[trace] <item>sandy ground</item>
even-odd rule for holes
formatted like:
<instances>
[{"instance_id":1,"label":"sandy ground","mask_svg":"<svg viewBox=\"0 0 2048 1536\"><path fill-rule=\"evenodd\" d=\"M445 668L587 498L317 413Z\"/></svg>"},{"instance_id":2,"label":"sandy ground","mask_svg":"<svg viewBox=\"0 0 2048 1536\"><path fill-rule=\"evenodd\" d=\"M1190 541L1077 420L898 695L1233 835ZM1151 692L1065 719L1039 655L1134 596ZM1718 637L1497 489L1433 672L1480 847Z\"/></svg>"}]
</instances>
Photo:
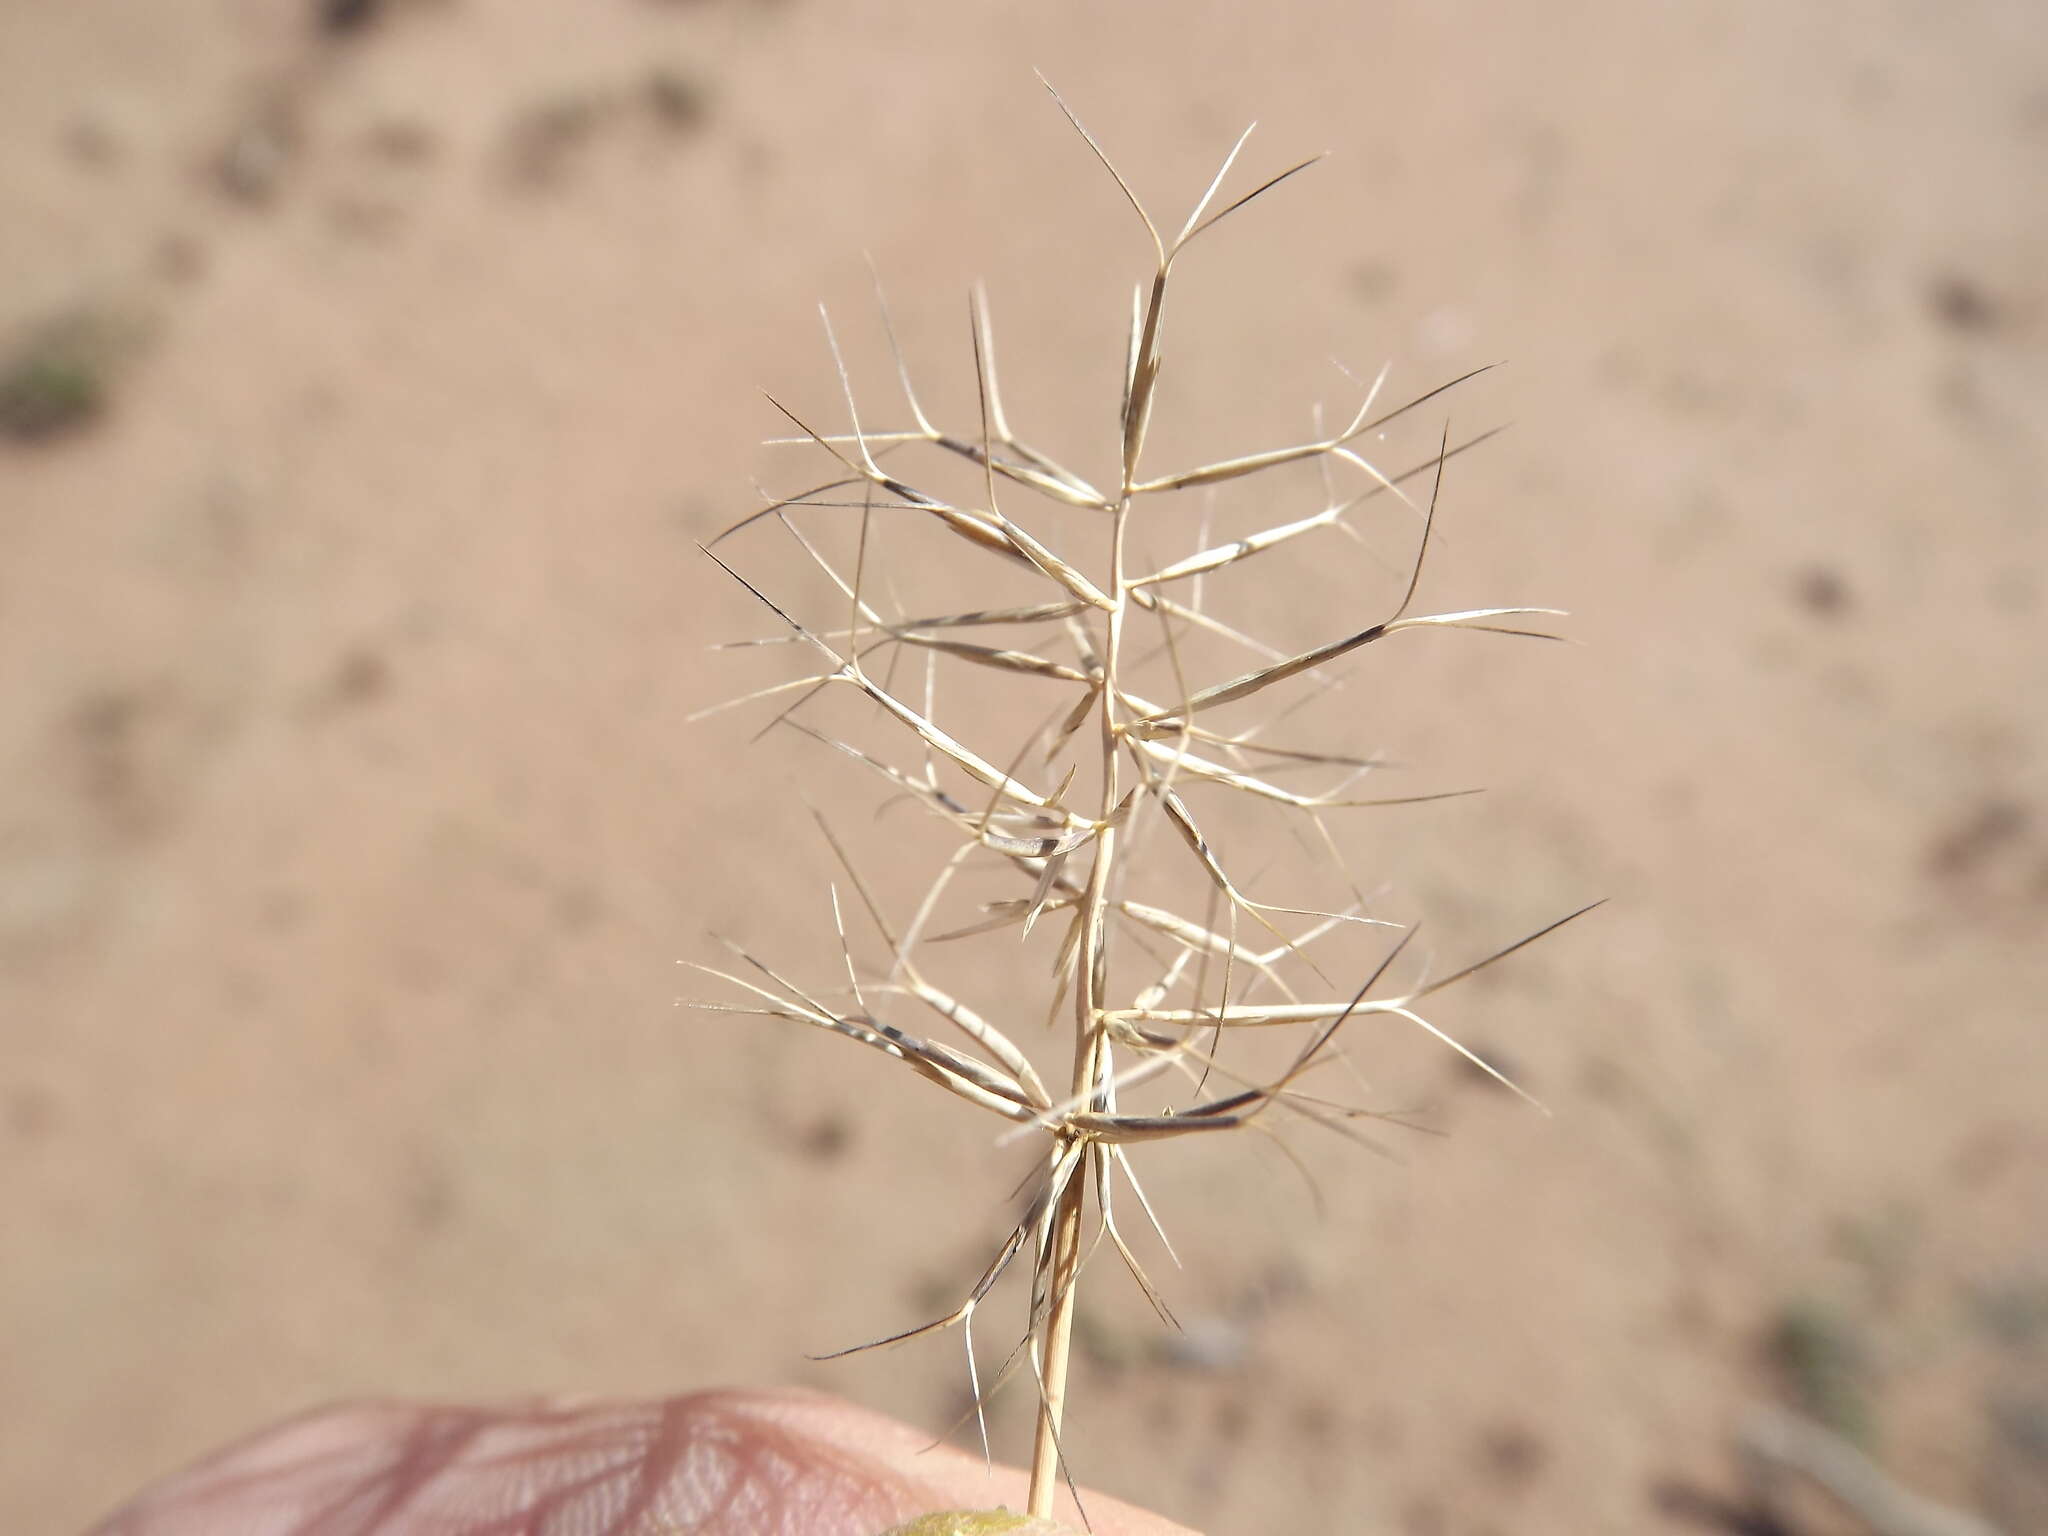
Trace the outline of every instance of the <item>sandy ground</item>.
<instances>
[{"instance_id":1,"label":"sandy ground","mask_svg":"<svg viewBox=\"0 0 2048 1536\"><path fill-rule=\"evenodd\" d=\"M967 1283L997 1236L1018 1162L974 1115L831 1043L677 1013L678 958L711 958L714 927L830 971L819 928L827 869L798 794L862 823L872 785L733 716L684 721L754 675L704 648L763 617L693 547L752 506L751 476L791 483L759 385L835 410L814 302L861 315L871 251L920 367L963 367L966 286L989 280L1016 414L1032 437L1100 456L1139 232L1030 73L1055 79L1144 193L1177 210L1254 116L1253 169L1335 152L1192 268L1163 442L1275 442L1353 390L1327 359L1419 389L1483 361L1512 361L1450 407L1460 427L1515 426L1455 466L1432 588L1441 606L1537 600L1573 610L1573 648L1420 647L1359 676L1360 741L1492 794L1372 823L1403 912L1426 915L1446 964L1603 894L1606 909L1445 999L1443 1021L1503 1054L1556 1113L1545 1120L1437 1055L1371 1037L1353 1048L1453 1135L1398 1139L1398 1165L1311 1140L1319 1209L1282 1157L1209 1147L1147 1159L1148 1186L1187 1263L1167 1284L1194 1343L1166 1342L1114 1276L1094 1284L1072 1443L1085 1478L1220 1534L1336 1529L1436 1535L1743 1529L1731 1435L1773 1396L1839 1423L1911 1486L2019 1530L2048 1528L2048 828L2042 486L2048 478L2048 38L2036 5L1293 5L1254 25L1232 8L394 0L329 34L284 0L10 0L0 15L0 320L11 368L0 485L0 1527L75 1530L147 1478L269 1418L343 1395L655 1391L722 1381L819 1385L941 1431L965 1392L958 1348L942 1342L828 1366L805 1356L910 1323Z\"/></svg>"}]
</instances>

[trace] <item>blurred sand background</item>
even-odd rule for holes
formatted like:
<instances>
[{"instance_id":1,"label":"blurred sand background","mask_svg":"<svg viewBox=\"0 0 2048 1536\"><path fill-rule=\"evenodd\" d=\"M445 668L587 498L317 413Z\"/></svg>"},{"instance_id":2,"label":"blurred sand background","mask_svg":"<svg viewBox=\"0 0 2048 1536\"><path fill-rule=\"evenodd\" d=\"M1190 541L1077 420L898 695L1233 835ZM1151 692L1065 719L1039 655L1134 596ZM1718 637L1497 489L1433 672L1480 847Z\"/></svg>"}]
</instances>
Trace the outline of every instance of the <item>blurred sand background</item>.
<instances>
[{"instance_id":1,"label":"blurred sand background","mask_svg":"<svg viewBox=\"0 0 2048 1536\"><path fill-rule=\"evenodd\" d=\"M2048 1528L2048 704L2042 491L2048 473L2048 27L2035 4L1329 4L889 7L695 0L407 0L319 7L282 0L9 0L0 7L0 906L0 1528L74 1531L150 1477L270 1418L340 1396L654 1392L719 1382L805 1382L943 1430L965 1389L951 1342L825 1366L804 1358L920 1319L980 1268L1019 1166L979 1118L832 1043L677 1012L714 926L768 948L816 927L827 869L795 791L863 818L872 786L733 717L683 719L743 685L708 643L759 631L760 615L693 547L753 505L752 475L791 485L758 385L834 409L815 301L860 316L872 251L920 364L958 368L966 285L989 280L1017 417L1045 443L1095 442L1142 237L1030 73L1053 78L1140 189L1174 219L1249 119L1252 173L1327 146L1332 159L1225 235L1193 276L1179 409L1275 442L1388 357L1411 390L1502 357L1460 425L1515 424L1448 481L1440 606L1540 600L1573 610L1571 650L1429 649L1371 742L1493 790L1403 823L1402 899L1462 956L1603 894L1608 908L1444 1000L1443 1021L1502 1053L1557 1113L1546 1121L1434 1053L1408 1077L1449 1139L1403 1139L1400 1165L1316 1147L1322 1214L1279 1157L1156 1152L1148 1184L1188 1263L1167 1284L1195 1342L1165 1342L1106 1266L1086 1326L1073 1443L1083 1477L1219 1534L1343 1528L1428 1536L1741 1529L1731 1438L1751 1405L1777 1398L1840 1425L1907 1484L2019 1530Z\"/></svg>"}]
</instances>

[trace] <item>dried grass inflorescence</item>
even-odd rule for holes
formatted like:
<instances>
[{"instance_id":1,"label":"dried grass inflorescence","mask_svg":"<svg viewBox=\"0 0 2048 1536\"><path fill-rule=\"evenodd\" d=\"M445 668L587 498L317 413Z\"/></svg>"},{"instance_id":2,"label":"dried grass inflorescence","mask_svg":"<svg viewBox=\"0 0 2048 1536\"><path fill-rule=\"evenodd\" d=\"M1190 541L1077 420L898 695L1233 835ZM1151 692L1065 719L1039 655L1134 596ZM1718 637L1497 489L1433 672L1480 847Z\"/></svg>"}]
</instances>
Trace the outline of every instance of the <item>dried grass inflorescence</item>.
<instances>
[{"instance_id":1,"label":"dried grass inflorescence","mask_svg":"<svg viewBox=\"0 0 2048 1536\"><path fill-rule=\"evenodd\" d=\"M1163 1317L1172 1318L1118 1223L1117 1192L1127 1186L1157 1231L1131 1163L1133 1147L1254 1127L1278 1109L1352 1136L1367 1111L1308 1090L1303 1079L1334 1061L1346 1026L1380 1015L1417 1025L1505 1084L1505 1078L1426 1019L1423 1000L1559 924L1449 974L1395 988L1389 981L1412 932L1369 916L1362 892L1332 911L1255 901L1205 828L1204 798L1248 800L1294 820L1340 869L1329 812L1447 796L1351 794L1378 760L1266 739L1269 728L1330 686L1330 664L1408 630L1457 628L1554 639L1533 623L1558 611L1520 606L1413 613L1446 460L1482 438L1452 446L1447 427L1428 458L1388 474L1358 446L1463 380L1381 409L1384 370L1339 432L1161 475L1145 469L1170 276L1193 241L1314 161L1293 166L1226 202L1219 197L1249 128L1176 233L1166 236L1071 110L1066 113L1150 235L1155 270L1134 294L1118 414L1115 480L1100 486L1017 437L998 394L988 304L977 290L970 310L978 419L965 433L935 426L895 353L910 426L877 431L864 424L830 319L826 320L850 426L829 432L777 404L798 434L776 440L819 452L833 465L827 482L768 503L724 534L773 529L792 540L837 609L830 624L809 624L708 550L780 623L762 643L799 647L813 668L748 698L795 696L773 719L839 750L946 826L958 842L908 921L894 921L838 835L825 830L853 896L879 933L886 960L864 977L853 958L839 889L830 901L845 957L843 981L811 986L737 948L743 971L708 970L740 995L711 1007L794 1020L874 1049L1044 1144L1041 1172L1024 1213L954 1312L877 1344L967 1325L1004 1272L1026 1255L1032 1293L1025 1335L996 1380L1025 1365L1039 1390L1030 1511L1047 1515L1065 1468L1060 1442L1077 1275L1105 1239ZM1203 598L1209 578L1254 577L1278 553L1325 530L1351 535L1360 510L1374 503L1412 512L1412 553L1390 613L1307 649L1274 648L1215 616ZM906 618L874 555L885 520L937 534L1005 583L1005 599ZM968 936L1050 933L1053 971L1042 998L976 1006L933 975L930 946ZM956 671L1062 695L1040 724L985 747L941 719L939 677ZM1307 469L1319 475L1321 507L1220 540L1204 536L1213 488ZM813 700L837 690L882 716L897 746L870 750L805 719ZM964 927L932 933L943 894L974 863L992 865L1014 884ZM1071 1074L1049 1085L1018 1041L1047 1020L1071 1022ZM1297 1034L1275 1070L1254 1077L1224 1055L1225 1041L1282 1027ZM1307 951L1333 936L1378 936L1381 949L1342 986ZM912 484L898 467L919 452L953 468L967 495ZM1165 538L1195 550L1161 565L1139 558L1142 546ZM1214 682L1197 677L1210 652L1250 653ZM1181 1084L1181 1101L1136 1107L1168 1082ZM942 1040L897 1021L913 1014L934 1019ZM1028 495L1046 511L1028 523L1015 510ZM832 530L852 549L836 562L825 545ZM1009 721L1042 710L1026 697ZM1244 703L1267 711L1243 725Z\"/></svg>"}]
</instances>

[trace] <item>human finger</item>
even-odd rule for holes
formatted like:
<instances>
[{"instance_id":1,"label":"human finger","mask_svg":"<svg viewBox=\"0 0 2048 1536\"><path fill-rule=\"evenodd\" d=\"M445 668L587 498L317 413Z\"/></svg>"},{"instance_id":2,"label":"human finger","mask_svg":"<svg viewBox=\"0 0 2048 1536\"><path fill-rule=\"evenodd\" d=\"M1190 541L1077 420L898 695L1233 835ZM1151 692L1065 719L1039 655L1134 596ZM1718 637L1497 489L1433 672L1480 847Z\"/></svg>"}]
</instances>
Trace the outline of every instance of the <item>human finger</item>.
<instances>
[{"instance_id":1,"label":"human finger","mask_svg":"<svg viewBox=\"0 0 2048 1536\"><path fill-rule=\"evenodd\" d=\"M97 1527L93 1536L547 1536L870 1536L930 1510L1024 1504L1023 1475L940 1446L899 1422L808 1392L728 1390L626 1402L535 1402L485 1407L371 1401L320 1410L274 1427L161 1481ZM1103 1536L1189 1536L1183 1527L1117 1501L1090 1496L1087 1519ZM1078 1519L1070 1498L1063 1496L1065 1519Z\"/></svg>"}]
</instances>

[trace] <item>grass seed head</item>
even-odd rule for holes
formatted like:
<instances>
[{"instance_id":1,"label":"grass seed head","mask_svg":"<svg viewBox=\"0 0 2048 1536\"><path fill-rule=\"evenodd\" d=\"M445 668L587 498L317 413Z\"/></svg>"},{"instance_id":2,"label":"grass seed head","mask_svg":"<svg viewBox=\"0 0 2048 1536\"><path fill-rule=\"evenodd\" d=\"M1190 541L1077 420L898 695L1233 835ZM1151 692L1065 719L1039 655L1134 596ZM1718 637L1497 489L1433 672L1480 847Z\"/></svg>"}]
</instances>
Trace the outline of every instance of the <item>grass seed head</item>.
<instances>
[{"instance_id":1,"label":"grass seed head","mask_svg":"<svg viewBox=\"0 0 2048 1536\"><path fill-rule=\"evenodd\" d=\"M845 883L829 895L844 981L800 982L736 946L734 968L704 969L729 990L714 1008L801 1023L885 1055L1042 1147L1030 1200L959 1307L862 1349L961 1328L979 1422L984 1395L1017 1374L1031 1378L1039 1399L1030 1512L1043 1517L1065 1472L1061 1427L1076 1283L1090 1257L1113 1252L1166 1321L1173 1315L1125 1236L1125 1190L1165 1243L1133 1164L1138 1146L1301 1121L1367 1143L1360 1122L1397 1117L1310 1091L1309 1079L1342 1060L1347 1028L1375 1016L1419 1028L1512 1089L1506 1077L1443 1032L1420 1011L1430 996L1559 924L1436 979L1394 984L1411 932L1375 916L1330 824L1342 812L1466 792L1360 793L1384 760L1289 737L1331 694L1347 659L1396 635L1458 629L1545 639L1557 610L1517 605L1416 612L1447 465L1491 432L1454 441L1446 423L1429 455L1388 467L1367 456L1389 426L1437 402L1472 374L1383 408L1384 369L1336 432L1154 474L1143 462L1162 371L1162 338L1174 267L1191 243L1314 163L1304 160L1229 198L1224 191L1249 129L1171 238L1063 101L1059 105L1140 219L1151 246L1125 345L1115 480L1102 486L1020 438L1001 401L989 300L977 287L967 309L976 406L959 426L942 426L917 392L885 304L881 316L904 404L893 422L862 406L829 316L824 326L845 420L823 424L770 400L795 431L772 441L822 461L825 479L765 504L711 541L710 558L766 611L769 631L741 644L794 651L808 669L751 694L788 738L828 747L919 808L951 843L916 904L898 911L836 830L820 821ZM1319 540L1332 559L1383 511L1415 528L1398 594L1376 621L1304 647L1272 643L1218 614L1215 599ZM1291 825L1351 899L1334 910L1268 899L1252 871L1215 836L1235 801ZM966 946L1023 939L1052 951L1042 996L971 995L951 958ZM1305 466L1320 472L1323 498L1227 539L1205 534L1208 501L1245 481L1272 482L1261 508L1284 501ZM1021 1258L1030 1293L1021 1339L985 1380L970 1335L977 1308ZM816 600L784 601L744 572L779 544ZM1041 1069L1021 1043L1049 1018L1066 1027L1064 1070ZM1279 1030L1296 1040L1270 1070L1247 1065L1243 1045ZM946 587L908 600L900 588L934 568L934 547L954 553ZM1001 892L945 923L968 876L997 880Z\"/></svg>"}]
</instances>

